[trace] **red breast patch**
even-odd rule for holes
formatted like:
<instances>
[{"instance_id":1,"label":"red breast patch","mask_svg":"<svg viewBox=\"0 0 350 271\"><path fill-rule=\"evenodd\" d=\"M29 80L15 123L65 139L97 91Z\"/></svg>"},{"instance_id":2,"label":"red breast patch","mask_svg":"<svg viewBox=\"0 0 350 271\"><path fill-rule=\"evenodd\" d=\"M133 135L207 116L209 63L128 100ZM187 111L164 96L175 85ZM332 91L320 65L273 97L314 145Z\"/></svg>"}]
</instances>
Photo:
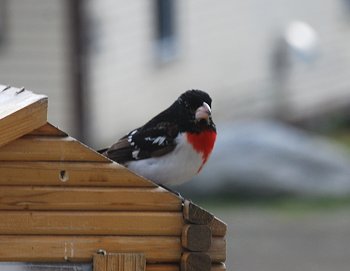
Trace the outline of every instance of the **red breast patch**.
<instances>
[{"instance_id":1,"label":"red breast patch","mask_svg":"<svg viewBox=\"0 0 350 271\"><path fill-rule=\"evenodd\" d=\"M208 130L198 133L187 133L187 139L192 145L194 149L198 152L202 153L202 156L203 160L198 172L200 172L202 168L208 159L213 149L216 138L216 132L209 130Z\"/></svg>"}]
</instances>

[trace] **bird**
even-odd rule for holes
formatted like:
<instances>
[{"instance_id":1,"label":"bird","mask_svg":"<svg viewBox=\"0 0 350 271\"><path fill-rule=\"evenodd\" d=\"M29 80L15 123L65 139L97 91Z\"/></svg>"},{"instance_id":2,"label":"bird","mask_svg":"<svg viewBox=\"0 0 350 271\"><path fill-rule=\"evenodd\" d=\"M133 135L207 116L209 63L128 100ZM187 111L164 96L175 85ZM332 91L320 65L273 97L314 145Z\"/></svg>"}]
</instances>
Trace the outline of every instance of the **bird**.
<instances>
[{"instance_id":1,"label":"bird","mask_svg":"<svg viewBox=\"0 0 350 271\"><path fill-rule=\"evenodd\" d=\"M201 171L203 167L206 163L214 147L217 133L215 124L212 119L211 105L212 101L211 97L204 91L196 89L192 89L183 93L166 109L157 115L140 127L132 130L108 148L103 149L99 151L103 155L116 162L123 165L132 171L160 185L179 185L188 181L194 176Z\"/></svg>"}]
</instances>

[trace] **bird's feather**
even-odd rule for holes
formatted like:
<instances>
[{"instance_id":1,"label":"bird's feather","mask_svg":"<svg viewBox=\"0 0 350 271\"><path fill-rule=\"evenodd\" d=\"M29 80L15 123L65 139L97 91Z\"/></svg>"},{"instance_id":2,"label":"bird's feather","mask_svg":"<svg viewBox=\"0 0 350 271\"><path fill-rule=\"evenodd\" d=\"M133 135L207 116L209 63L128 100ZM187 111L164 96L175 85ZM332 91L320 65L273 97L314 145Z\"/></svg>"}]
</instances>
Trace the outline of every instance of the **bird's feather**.
<instances>
[{"instance_id":1,"label":"bird's feather","mask_svg":"<svg viewBox=\"0 0 350 271\"><path fill-rule=\"evenodd\" d=\"M137 160L161 156L170 152L174 149L176 144L174 140L178 133L178 129L176 124L169 122L161 122L154 126L148 126L146 125L131 132L122 138L103 153L104 155L117 162L122 164L131 160Z\"/></svg>"}]
</instances>

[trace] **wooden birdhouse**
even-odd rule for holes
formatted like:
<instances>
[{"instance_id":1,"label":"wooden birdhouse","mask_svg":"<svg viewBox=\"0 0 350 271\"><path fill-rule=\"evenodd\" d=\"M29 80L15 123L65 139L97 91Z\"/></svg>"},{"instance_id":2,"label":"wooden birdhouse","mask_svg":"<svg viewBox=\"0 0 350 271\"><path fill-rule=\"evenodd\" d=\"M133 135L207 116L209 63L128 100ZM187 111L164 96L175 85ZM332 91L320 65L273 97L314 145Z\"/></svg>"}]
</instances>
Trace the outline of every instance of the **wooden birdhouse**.
<instances>
[{"instance_id":1,"label":"wooden birdhouse","mask_svg":"<svg viewBox=\"0 0 350 271\"><path fill-rule=\"evenodd\" d=\"M225 270L226 246L225 241L226 225L211 214L191 202L182 199L152 182L134 174L124 167L106 158L47 122L47 96L33 94L29 90L0 86L0 271L17 264L30 263L37 266L45 263L45 270L49 270L50 266L61 265L67 267L74 266L73 270L173 271L198 270L203 271L207 270L218 271ZM79 269L79 265L86 267Z\"/></svg>"}]
</instances>

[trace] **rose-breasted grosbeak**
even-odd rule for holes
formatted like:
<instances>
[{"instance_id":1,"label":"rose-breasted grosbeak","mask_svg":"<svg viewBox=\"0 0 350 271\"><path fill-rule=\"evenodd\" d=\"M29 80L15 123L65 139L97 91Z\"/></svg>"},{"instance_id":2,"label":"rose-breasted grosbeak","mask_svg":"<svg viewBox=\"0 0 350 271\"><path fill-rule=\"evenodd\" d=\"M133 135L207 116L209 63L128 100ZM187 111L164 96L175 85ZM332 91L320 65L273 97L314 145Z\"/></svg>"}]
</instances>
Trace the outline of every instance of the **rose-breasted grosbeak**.
<instances>
[{"instance_id":1,"label":"rose-breasted grosbeak","mask_svg":"<svg viewBox=\"0 0 350 271\"><path fill-rule=\"evenodd\" d=\"M206 92L199 90L189 90L184 93L168 108L153 118L140 128L133 130L109 148L100 151L105 156L127 167L138 174L147 178L159 184L180 184L188 180L200 171L208 159L213 148L216 137L216 128L211 116L211 98Z\"/></svg>"}]
</instances>

